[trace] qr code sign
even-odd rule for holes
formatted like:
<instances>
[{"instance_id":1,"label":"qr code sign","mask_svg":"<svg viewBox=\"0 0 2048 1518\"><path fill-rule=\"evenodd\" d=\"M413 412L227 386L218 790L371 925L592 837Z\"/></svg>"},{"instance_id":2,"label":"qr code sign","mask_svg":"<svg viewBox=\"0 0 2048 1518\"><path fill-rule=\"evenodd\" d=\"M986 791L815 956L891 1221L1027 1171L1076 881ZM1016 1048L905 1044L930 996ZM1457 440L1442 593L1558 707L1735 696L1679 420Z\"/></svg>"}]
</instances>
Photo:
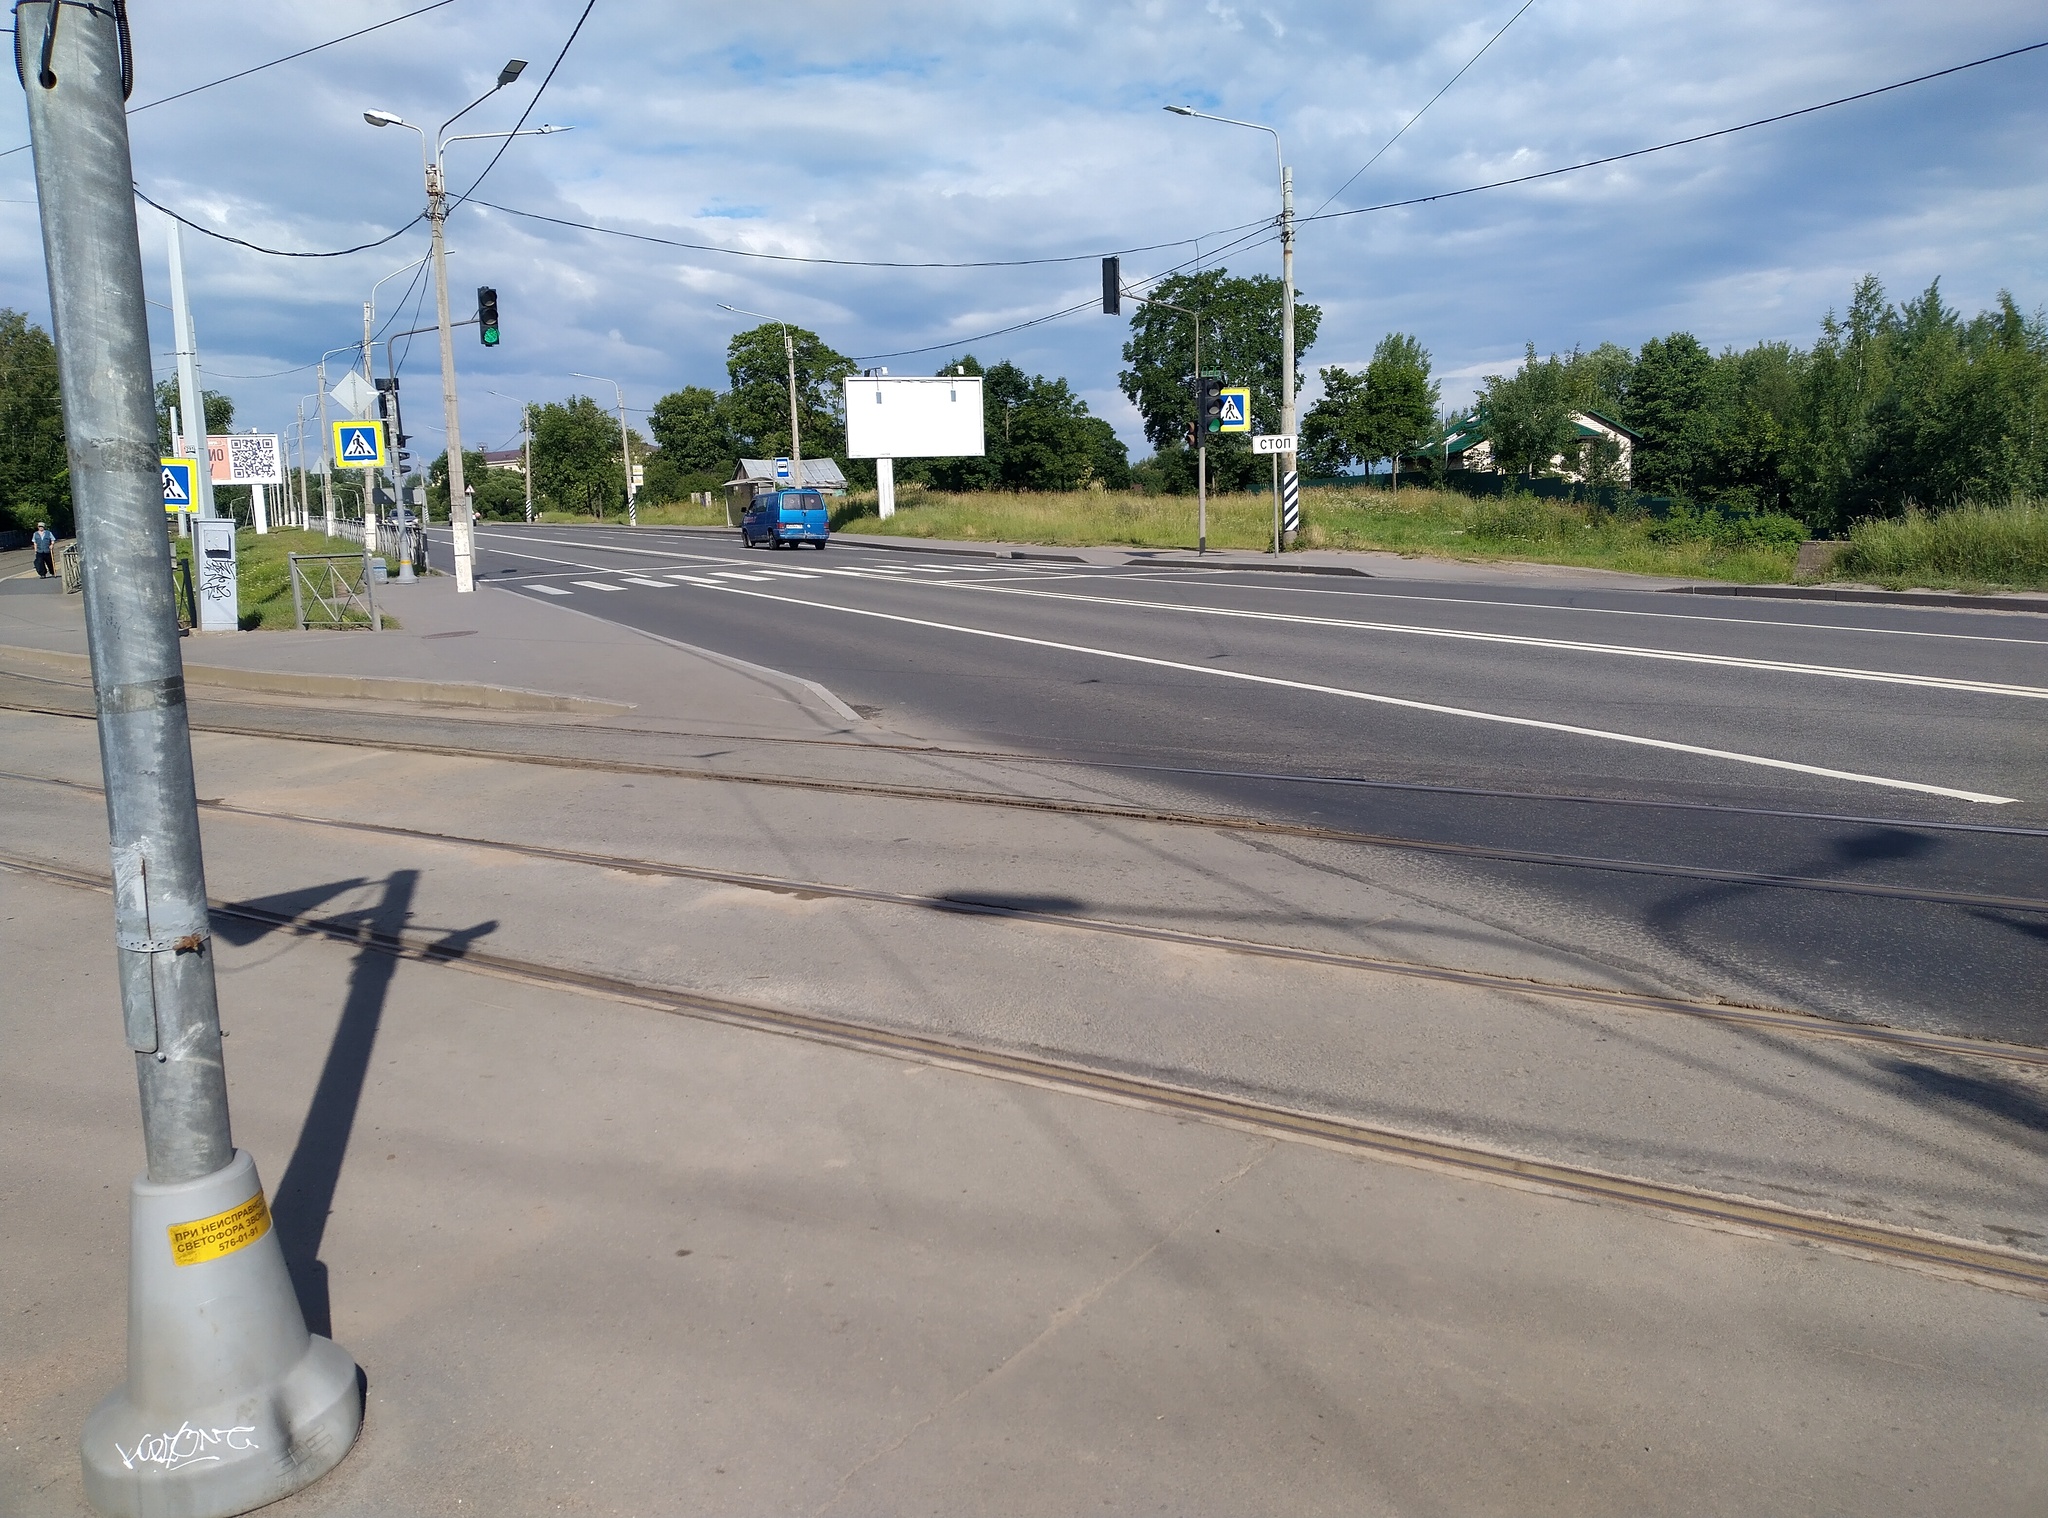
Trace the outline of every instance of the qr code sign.
<instances>
[{"instance_id":1,"label":"qr code sign","mask_svg":"<svg viewBox=\"0 0 2048 1518\"><path fill-rule=\"evenodd\" d=\"M229 465L228 482L235 484L276 484L282 482L279 438L275 435L249 435L226 437Z\"/></svg>"}]
</instances>

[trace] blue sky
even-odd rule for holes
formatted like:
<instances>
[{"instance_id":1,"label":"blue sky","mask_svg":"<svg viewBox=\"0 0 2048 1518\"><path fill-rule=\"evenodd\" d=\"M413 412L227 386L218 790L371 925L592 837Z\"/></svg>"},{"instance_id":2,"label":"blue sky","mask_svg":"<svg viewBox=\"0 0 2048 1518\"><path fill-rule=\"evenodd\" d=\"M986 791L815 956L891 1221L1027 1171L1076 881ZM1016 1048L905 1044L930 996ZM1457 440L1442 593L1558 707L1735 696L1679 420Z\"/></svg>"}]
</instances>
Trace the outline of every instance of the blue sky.
<instances>
[{"instance_id":1,"label":"blue sky","mask_svg":"<svg viewBox=\"0 0 2048 1518\"><path fill-rule=\"evenodd\" d=\"M723 387L729 304L779 314L894 372L929 372L960 349L1066 378L1142 452L1138 420L1115 388L1126 324L1090 310L998 339L966 340L1097 296L1100 252L1183 240L1124 260L1128 278L1181 263L1278 204L1270 137L1163 113L1174 101L1278 127L1306 215L1358 168L1513 14L1520 0L1359 3L931 3L664 5L601 0L532 118L575 130L514 143L478 194L503 206L760 253L910 261L1086 256L1075 263L969 270L850 270L684 252L464 209L450 221L451 289L463 310L480 282L499 288L506 341L490 353L458 333L466 444L498 447L517 432L515 400L612 393L571 374L615 376L635 408L686 382ZM2006 287L2031 311L2048 296L2048 51L1782 125L1522 188L1303 226L1297 283L1325 311L1321 337L1302 365L1361 364L1390 329L1422 338L1453 402L1522 353L1691 331L1712 345L1810 337L1866 271L1903 297L1939 275L1948 301L1974 312ZM1936 7L1896 0L1536 0L1489 52L1329 209L1370 205L1617 152L1814 103L2048 37L2040 6L1967 0ZM421 207L416 137L362 123L371 107L433 125L487 88L507 56L532 60L525 78L464 122L501 131L524 109L579 12L582 0L460 0L369 36L133 118L137 181L194 220L277 248L340 248L395 229ZM423 227L380 249L322 262L265 258L185 234L205 382L237 397L240 424L284 428L314 384L309 362L358 338L370 285L426 251ZM185 0L134 7L138 104L417 7L422 0ZM0 160L0 302L48 319L29 155ZM436 347L430 335L406 352L407 422L428 456L440 448ZM150 294L165 298L164 221L142 209ZM460 144L449 153L451 183L465 186L496 145ZM1275 243L1224 254L1234 272L1279 272ZM409 285L405 274L380 288L380 327ZM153 348L169 353L168 315L152 307Z\"/></svg>"}]
</instances>

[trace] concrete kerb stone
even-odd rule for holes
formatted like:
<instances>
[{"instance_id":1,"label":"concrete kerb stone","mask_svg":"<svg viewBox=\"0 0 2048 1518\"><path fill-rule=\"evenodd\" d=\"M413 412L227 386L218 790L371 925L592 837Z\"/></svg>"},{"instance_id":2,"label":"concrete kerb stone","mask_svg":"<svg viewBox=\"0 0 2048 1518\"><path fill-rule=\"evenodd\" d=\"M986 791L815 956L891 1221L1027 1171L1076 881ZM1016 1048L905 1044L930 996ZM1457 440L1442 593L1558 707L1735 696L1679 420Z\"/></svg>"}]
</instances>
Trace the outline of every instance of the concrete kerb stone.
<instances>
[{"instance_id":1,"label":"concrete kerb stone","mask_svg":"<svg viewBox=\"0 0 2048 1518\"><path fill-rule=\"evenodd\" d=\"M506 686L400 677L353 676L284 671L244 670L187 664L183 667L188 684L276 694L465 706L484 709L588 715L622 715L637 709L631 704ZM90 663L86 656L55 651L0 645L0 653L43 662L90 677Z\"/></svg>"},{"instance_id":2,"label":"concrete kerb stone","mask_svg":"<svg viewBox=\"0 0 2048 1518\"><path fill-rule=\"evenodd\" d=\"M2013 612L2048 613L2048 596L2021 593L1977 594L1917 590L1897 591L1852 586L1688 584L1668 588L1664 593L1861 603L1899 606Z\"/></svg>"}]
</instances>

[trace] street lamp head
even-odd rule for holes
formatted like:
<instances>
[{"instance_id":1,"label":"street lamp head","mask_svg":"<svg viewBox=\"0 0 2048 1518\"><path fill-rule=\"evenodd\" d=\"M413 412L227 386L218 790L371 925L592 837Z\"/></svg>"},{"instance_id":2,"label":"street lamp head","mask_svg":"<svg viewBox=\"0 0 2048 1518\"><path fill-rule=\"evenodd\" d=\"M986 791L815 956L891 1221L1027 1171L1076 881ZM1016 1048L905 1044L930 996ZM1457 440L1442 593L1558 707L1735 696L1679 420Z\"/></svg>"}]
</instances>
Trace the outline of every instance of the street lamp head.
<instances>
[{"instance_id":1,"label":"street lamp head","mask_svg":"<svg viewBox=\"0 0 2048 1518\"><path fill-rule=\"evenodd\" d=\"M405 125L403 119L394 113L384 111L372 110L363 113L363 119L372 126L381 128L392 125Z\"/></svg>"},{"instance_id":2,"label":"street lamp head","mask_svg":"<svg viewBox=\"0 0 2048 1518\"><path fill-rule=\"evenodd\" d=\"M1182 105L1169 104L1163 107L1168 112L1184 116L1192 116L1196 114L1192 108Z\"/></svg>"},{"instance_id":3,"label":"street lamp head","mask_svg":"<svg viewBox=\"0 0 2048 1518\"><path fill-rule=\"evenodd\" d=\"M508 61L497 78L497 88L504 88L518 79L527 65L527 61L514 58Z\"/></svg>"}]
</instances>

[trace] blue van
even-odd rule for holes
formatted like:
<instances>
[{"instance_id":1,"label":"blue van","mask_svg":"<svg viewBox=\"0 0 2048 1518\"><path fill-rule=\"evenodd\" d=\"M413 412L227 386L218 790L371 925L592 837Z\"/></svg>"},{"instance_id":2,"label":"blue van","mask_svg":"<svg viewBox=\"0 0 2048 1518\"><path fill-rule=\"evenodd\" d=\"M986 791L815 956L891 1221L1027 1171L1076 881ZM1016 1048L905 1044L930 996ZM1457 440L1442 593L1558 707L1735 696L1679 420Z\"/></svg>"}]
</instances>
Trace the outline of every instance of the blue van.
<instances>
[{"instance_id":1,"label":"blue van","mask_svg":"<svg viewBox=\"0 0 2048 1518\"><path fill-rule=\"evenodd\" d=\"M822 494L814 489L792 489L756 494L742 514L741 531L743 543L749 548L764 544L771 547L810 543L822 551L829 536L828 514Z\"/></svg>"}]
</instances>

